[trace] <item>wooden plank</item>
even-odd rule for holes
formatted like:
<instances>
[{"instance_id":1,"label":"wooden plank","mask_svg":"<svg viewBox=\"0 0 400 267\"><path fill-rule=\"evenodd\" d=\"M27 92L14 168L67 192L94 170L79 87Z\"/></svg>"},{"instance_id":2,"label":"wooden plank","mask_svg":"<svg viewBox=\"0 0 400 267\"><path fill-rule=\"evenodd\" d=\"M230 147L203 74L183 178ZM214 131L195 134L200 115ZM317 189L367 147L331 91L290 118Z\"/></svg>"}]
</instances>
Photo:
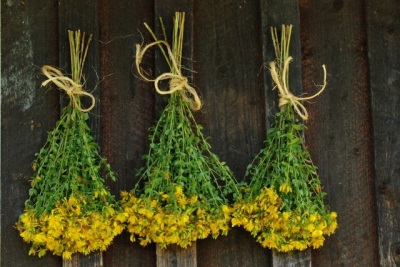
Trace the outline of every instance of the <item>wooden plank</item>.
<instances>
[{"instance_id":1,"label":"wooden plank","mask_svg":"<svg viewBox=\"0 0 400 267\"><path fill-rule=\"evenodd\" d=\"M101 253L92 253L86 256L74 255L73 255L71 260L64 260L63 263L63 267L72 267L79 266L96 267L100 267L104 266L103 263L103 258L101 257Z\"/></svg>"},{"instance_id":2,"label":"wooden plank","mask_svg":"<svg viewBox=\"0 0 400 267\"><path fill-rule=\"evenodd\" d=\"M177 267L197 267L197 257L196 242L193 245L185 249L178 247L174 246L170 246L166 249L162 249L158 245L156 249L157 257L157 267L168 267L172 266Z\"/></svg>"},{"instance_id":3,"label":"wooden plank","mask_svg":"<svg viewBox=\"0 0 400 267\"><path fill-rule=\"evenodd\" d=\"M263 79L261 74L263 62L260 38L261 34L261 18L259 1L217 1L203 0L194 2L194 71L194 82L202 96L204 106L196 115L198 122L204 126L204 134L209 137L213 152L219 155L220 159L227 162L239 180L242 180L247 165L262 146L265 135L265 107L263 89ZM232 228L226 237L220 236L215 240L211 238L197 241L198 266L269 266L271 258L269 251L264 249L252 238L250 234L241 228Z\"/></svg>"},{"instance_id":4,"label":"wooden plank","mask_svg":"<svg viewBox=\"0 0 400 267\"><path fill-rule=\"evenodd\" d=\"M262 32L263 54L263 58L265 66L263 73L264 77L264 87L267 109L266 107L267 129L274 120L274 115L278 110L277 102L278 102L277 92L273 89L273 82L270 73L267 69L269 62L275 59L275 52L272 41L270 28L275 27L280 31L282 25L293 25L291 44L291 54L294 59L290 65L290 84L292 92L296 95L300 95L302 92L302 87L301 83L302 79L301 58L300 27L300 17L298 1L284 0L261 0Z\"/></svg>"},{"instance_id":5,"label":"wooden plank","mask_svg":"<svg viewBox=\"0 0 400 267\"><path fill-rule=\"evenodd\" d=\"M335 234L327 238L322 248L312 252L312 264L318 266L378 266L378 258L376 214L374 196L374 179L369 85L368 76L367 41L366 33L364 1L360 0L350 1L314 1L300 0L300 7L303 65L303 84L304 92L310 94L316 92L315 83L321 83L322 77L321 65L326 64L328 74L327 89L312 103L307 105L310 116L305 133L308 147L322 179L323 190L327 193L326 202L332 210L337 211L339 228Z\"/></svg>"},{"instance_id":6,"label":"wooden plank","mask_svg":"<svg viewBox=\"0 0 400 267\"><path fill-rule=\"evenodd\" d=\"M68 36L68 30L79 30L93 35L83 72L86 80L85 85L85 89L93 94L98 101L100 94L100 87L98 74L99 72L99 49L98 8L98 1L94 0L83 1L75 0L59 0L59 62L60 68L64 69L68 72L70 69L70 54ZM91 115L88 123L97 142L100 142L101 131L100 130L100 104L97 102L95 106L90 112ZM86 101L87 99L83 97L82 101Z\"/></svg>"},{"instance_id":7,"label":"wooden plank","mask_svg":"<svg viewBox=\"0 0 400 267\"><path fill-rule=\"evenodd\" d=\"M161 37L161 28L158 19L162 17L166 30L168 41L171 42L173 25L173 18L176 11L185 12L185 24L184 41L182 55L183 57L182 64L186 70L193 70L193 0L187 0L175 1L173 0L155 0L155 26L156 32ZM170 266L185 267L197 267L197 247L195 241L191 246L186 249L184 249L178 246L169 246L164 250L157 245L156 251L157 259L157 267L166 267ZM156 52L155 67L155 73L158 75L166 71L170 71L166 67L166 63L161 53ZM160 96L156 95L156 115L160 114L165 103L165 96ZM192 82L192 72L183 70L182 71L185 76Z\"/></svg>"},{"instance_id":8,"label":"wooden plank","mask_svg":"<svg viewBox=\"0 0 400 267\"><path fill-rule=\"evenodd\" d=\"M148 129L154 124L154 89L152 84L135 77L136 72L133 68L134 64L134 44L150 41L151 37L145 30L143 26L144 21L152 24L154 17L154 8L153 1L139 1L123 0L116 2L111 0L101 1L99 8L100 50L100 71L102 92L101 102L102 154L107 157L112 168L117 174L117 182L108 184L112 191L117 197L122 190L131 190L135 183L135 171L143 165L141 158L148 150ZM132 243L129 239L129 235L125 230L122 235L116 237L112 245L103 253L105 266L141 266L145 267L156 266L156 260L155 245L150 245L143 247L137 242ZM151 70L154 65L154 57L149 53L143 61Z\"/></svg>"},{"instance_id":9,"label":"wooden plank","mask_svg":"<svg viewBox=\"0 0 400 267\"><path fill-rule=\"evenodd\" d=\"M310 249L306 249L308 250L300 251L295 251L282 253L282 252L273 251L272 261L272 265L278 267L284 266L289 267L294 267L311 266L312 262L311 261L311 253Z\"/></svg>"},{"instance_id":10,"label":"wooden plank","mask_svg":"<svg viewBox=\"0 0 400 267\"><path fill-rule=\"evenodd\" d=\"M28 198L29 182L33 173L31 166L34 156L45 143L47 136L47 132L54 128L55 122L59 115L58 102L59 93L55 90L47 91L39 87L44 79L41 75L40 67L45 64L58 65L58 46L56 42L58 30L57 19L57 3L53 1L46 1L40 0L35 2L27 1L1 1L1 106L1 216L0 239L1 252L0 261L0 266L61 266L61 258L49 255L42 258L34 256L28 256L30 245L23 242L14 226L24 208L24 202Z\"/></svg>"},{"instance_id":11,"label":"wooden plank","mask_svg":"<svg viewBox=\"0 0 400 267\"><path fill-rule=\"evenodd\" d=\"M398 1L393 0L378 4L374 1L366 1L368 47L371 94L375 162L375 172L376 200L378 212L378 239L380 259L379 265L384 267L395 266L400 266L400 179L400 159L399 155L400 141L399 135L400 129L400 54L399 50L400 38L400 22L398 18L400 7Z\"/></svg>"},{"instance_id":12,"label":"wooden plank","mask_svg":"<svg viewBox=\"0 0 400 267\"><path fill-rule=\"evenodd\" d=\"M302 89L301 53L300 34L300 17L298 1L286 0L266 0L261 2L262 26L263 54L264 62L267 67L269 62L275 59L275 51L272 43L270 27L275 27L280 31L282 25L293 25L292 36L291 41L290 54L294 59L290 66L290 90L296 95L302 95ZM288 253L280 253L275 250L272 253L272 258L273 266L311 266L311 254L310 249L303 251L295 251ZM276 90L272 90L273 82L269 71L265 68L263 72L264 78L264 86L267 109L266 107L267 129L274 120L274 115L278 110L278 99Z\"/></svg>"},{"instance_id":13,"label":"wooden plank","mask_svg":"<svg viewBox=\"0 0 400 267\"><path fill-rule=\"evenodd\" d=\"M59 7L59 66L63 69L70 70L70 56L68 36L68 30L80 30L89 34L93 34L93 38L90 46L86 60L85 67L83 71L85 78L85 90L91 92L98 101L100 93L100 86L98 85L99 61L98 25L97 1L93 0L86 1L72 0L59 0ZM63 267L85 267L94 266L99 267L103 266L102 252L93 252L88 257L80 254L74 254L71 260L63 260ZM100 106L97 100L96 106L90 112L89 125L95 138L96 142L100 143ZM62 105L66 104L62 97L61 101ZM84 102L86 99L82 99Z\"/></svg>"}]
</instances>

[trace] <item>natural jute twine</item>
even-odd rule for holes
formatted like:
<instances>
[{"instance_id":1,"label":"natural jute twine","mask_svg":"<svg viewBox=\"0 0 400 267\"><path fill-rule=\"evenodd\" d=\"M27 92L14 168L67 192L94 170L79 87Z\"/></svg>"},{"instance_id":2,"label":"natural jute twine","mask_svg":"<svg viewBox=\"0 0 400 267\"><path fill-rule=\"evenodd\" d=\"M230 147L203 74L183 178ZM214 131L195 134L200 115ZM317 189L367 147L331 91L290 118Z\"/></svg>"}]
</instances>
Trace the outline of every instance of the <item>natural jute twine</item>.
<instances>
[{"instance_id":1,"label":"natural jute twine","mask_svg":"<svg viewBox=\"0 0 400 267\"><path fill-rule=\"evenodd\" d=\"M82 85L75 82L70 78L63 75L61 71L49 65L46 65L41 68L43 73L48 79L43 82L41 86L45 86L52 82L60 89L65 91L69 97L73 105L73 107L83 112L88 112L94 108L95 104L95 99L93 95L89 93L82 90ZM86 96L91 98L92 103L90 107L86 108L82 108L81 104L76 99L80 96Z\"/></svg>"},{"instance_id":2,"label":"natural jute twine","mask_svg":"<svg viewBox=\"0 0 400 267\"><path fill-rule=\"evenodd\" d=\"M292 60L292 57L289 57L285 60L283 69L280 77L279 77L275 66L275 62L270 62L270 70L272 78L278 89L280 98L279 101L279 107L289 103L290 102L293 106L297 114L304 120L308 120L308 113L304 105L300 103L300 101L309 100L314 98L321 94L324 90L326 86L326 69L324 64L322 67L324 72L324 76L323 83L319 92L309 97L298 97L293 95L290 91L286 82L288 79L289 71L289 64Z\"/></svg>"},{"instance_id":3,"label":"natural jute twine","mask_svg":"<svg viewBox=\"0 0 400 267\"><path fill-rule=\"evenodd\" d=\"M150 82L154 82L155 89L160 95L172 94L178 90L181 96L184 101L189 103L191 109L195 111L199 110L201 107L201 102L199 97L196 91L193 87L189 85L187 78L183 76L173 54L169 45L166 41L161 40L150 43L143 48L137 44L136 47L136 59L135 61L137 70L140 76L145 80ZM171 61L171 72L167 72L160 75L155 79L151 79L145 76L141 67L140 66L143 57L147 50L156 45L166 45L168 55ZM159 82L163 80L169 80L169 90L161 90L159 87Z\"/></svg>"}]
</instances>

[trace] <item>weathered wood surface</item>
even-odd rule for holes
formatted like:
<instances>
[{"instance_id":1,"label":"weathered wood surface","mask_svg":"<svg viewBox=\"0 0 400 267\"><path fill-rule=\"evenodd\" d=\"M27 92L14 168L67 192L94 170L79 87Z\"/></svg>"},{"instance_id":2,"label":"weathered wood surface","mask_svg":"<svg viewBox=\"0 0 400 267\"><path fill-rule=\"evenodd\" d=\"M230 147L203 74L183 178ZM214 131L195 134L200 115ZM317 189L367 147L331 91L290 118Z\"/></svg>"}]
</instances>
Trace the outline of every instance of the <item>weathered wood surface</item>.
<instances>
[{"instance_id":1,"label":"weathered wood surface","mask_svg":"<svg viewBox=\"0 0 400 267\"><path fill-rule=\"evenodd\" d=\"M220 159L227 162L239 180L242 180L247 165L262 146L265 135L265 104L263 92L262 66L263 62L262 54L260 9L258 1L207 1L195 1L194 12L194 71L194 84L198 87L203 99L204 106L196 115L199 123L204 126L204 133L211 138L210 142L213 152L219 155ZM226 237L219 237L215 240L211 238L197 241L198 266L269 266L270 258L270 252L256 243L249 233L241 229L232 229Z\"/></svg>"},{"instance_id":2,"label":"weathered wood surface","mask_svg":"<svg viewBox=\"0 0 400 267\"><path fill-rule=\"evenodd\" d=\"M73 254L71 259L69 260L63 260L63 262L62 266L65 267L78 267L76 266L83 267L103 267L103 260L102 253L98 252L95 252L85 256L78 254Z\"/></svg>"},{"instance_id":3,"label":"weathered wood surface","mask_svg":"<svg viewBox=\"0 0 400 267\"><path fill-rule=\"evenodd\" d=\"M324 191L327 192L326 202L333 210L338 212L338 229L334 235L328 237L323 247L312 251L312 265L319 266L378 266L375 199L374 194L374 178L369 84L364 1L360 0L350 1L331 1L325 0L313 1L301 0L300 5L303 65L303 91L309 95L316 91L315 84L320 84L323 77L321 65L326 64L328 74L327 87L319 97L307 106L310 116L305 133L308 147L315 163L318 167Z\"/></svg>"},{"instance_id":4,"label":"weathered wood surface","mask_svg":"<svg viewBox=\"0 0 400 267\"><path fill-rule=\"evenodd\" d=\"M133 188L135 181L135 170L142 166L141 158L148 150L148 130L154 121L154 90L151 84L143 81L134 76L134 47L136 43L140 43L151 38L144 30L143 23L148 21L151 25L154 18L154 4L150 1L132 1L128 0L118 1L107 0L100 3L99 8L100 52L100 72L102 92L101 97L101 112L102 152L108 159L112 168L117 174L117 182L108 184L117 197L122 190L128 191ZM156 260L155 245L144 247L140 246L137 242L133 243L129 240L129 234L125 232L121 235L116 237L112 245L104 254L104 266L156 266ZM144 63L152 68L154 59L149 53L144 60Z\"/></svg>"},{"instance_id":5,"label":"weathered wood surface","mask_svg":"<svg viewBox=\"0 0 400 267\"><path fill-rule=\"evenodd\" d=\"M27 198L30 185L28 181L32 174L31 164L34 159L34 154L37 153L46 140L48 131L52 129L59 114L58 90L48 90L39 87L44 78L40 75L40 67L44 64L58 65L58 40L57 3L53 1L39 1L34 2L28 1L1 1L1 233L1 248L0 265L18 267L61 266L60 257L46 256L40 259L36 257L28 256L30 246L23 242L14 226L19 216L24 211L24 203Z\"/></svg>"},{"instance_id":6,"label":"weathered wood surface","mask_svg":"<svg viewBox=\"0 0 400 267\"><path fill-rule=\"evenodd\" d=\"M162 249L158 244L156 248L157 260L157 267L167 267L171 266L178 267L197 267L197 247L195 242L194 244L185 249L178 247L174 246L170 246L166 249Z\"/></svg>"},{"instance_id":7,"label":"weathered wood surface","mask_svg":"<svg viewBox=\"0 0 400 267\"><path fill-rule=\"evenodd\" d=\"M400 22L399 17L400 7L398 0L385 1L385 6L374 1L367 1L367 28L371 94L371 98L375 160L375 175L376 195L378 214L378 242L380 257L380 266L400 266L400 159L399 155L400 147L400 55L399 51L400 43Z\"/></svg>"},{"instance_id":8,"label":"weathered wood surface","mask_svg":"<svg viewBox=\"0 0 400 267\"><path fill-rule=\"evenodd\" d=\"M98 87L94 92L99 101L91 115L91 126L104 154L118 174L118 182L108 184L115 194L133 188L135 170L144 164L140 158L148 149L148 129L156 120L163 103L162 97L155 96L153 86L136 78L133 66L134 44L151 41L142 23L154 24L162 14L165 23L170 23L174 11L182 7L191 9L190 37L185 44L188 60L183 64L197 72L187 73L202 96L205 105L196 115L216 154L229 165L241 181L247 165L263 145L267 128L276 109L276 92L271 92L271 81L263 65L273 58L269 27L294 23L295 36L301 35L293 44L295 60L291 65L292 88L296 94L302 92L298 82L302 76L304 93L312 94L322 78L321 64L327 64L328 86L323 94L307 106L310 116L305 133L308 147L319 170L329 206L338 213L339 226L337 233L327 238L324 248L304 253L281 256L261 247L245 230L235 228L225 237L197 241L196 250L183 255L179 251L169 250L157 255L155 244L144 247L129 241L129 235L125 233L115 239L114 244L101 256L78 257L72 266L92 266L100 258L100 265L115 266L172 266L187 259L199 266L288 266L308 266L311 258L312 266L394 266L400 264L399 199L400 188L398 151L399 143L399 86L398 71L400 35L398 21L399 7L396 0L380 1L307 0L293 1L264 0L238 1L231 0L171 1L30 1L2 0L1 5L1 172L1 247L0 266L62 266L61 258L48 255L41 259L27 255L29 249L13 226L23 209L32 172L30 166L35 154L44 143L57 118L62 104L58 90L39 89L43 79L39 69L43 64L59 65L68 71L66 28L72 26L95 33L86 70L88 88ZM148 54L144 62L155 74L163 68L158 58ZM79 6L85 9L70 13Z\"/></svg>"}]
</instances>

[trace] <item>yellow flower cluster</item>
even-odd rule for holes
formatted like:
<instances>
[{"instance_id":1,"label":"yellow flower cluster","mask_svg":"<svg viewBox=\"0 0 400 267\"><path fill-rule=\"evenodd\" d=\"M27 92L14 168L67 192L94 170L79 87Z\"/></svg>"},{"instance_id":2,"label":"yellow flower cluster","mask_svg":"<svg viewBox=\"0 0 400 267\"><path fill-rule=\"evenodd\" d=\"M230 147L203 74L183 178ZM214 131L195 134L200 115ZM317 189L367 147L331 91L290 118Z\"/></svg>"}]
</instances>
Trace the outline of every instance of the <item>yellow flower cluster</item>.
<instances>
[{"instance_id":1,"label":"yellow flower cluster","mask_svg":"<svg viewBox=\"0 0 400 267\"><path fill-rule=\"evenodd\" d=\"M125 214L120 212L111 204L106 204L98 209L100 211L85 211L85 206L86 200L82 197L77 197L72 195L67 199L57 202L56 207L50 212L44 212L38 216L33 208L27 208L20 217L17 223L17 228L24 241L32 244L29 255L37 255L41 257L45 255L47 251L51 251L55 255L61 256L65 259L71 259L72 254L78 252L86 255L91 252L97 250L104 251L111 243L114 237L122 232L126 218Z\"/></svg>"},{"instance_id":2,"label":"yellow flower cluster","mask_svg":"<svg viewBox=\"0 0 400 267\"><path fill-rule=\"evenodd\" d=\"M252 200L247 199L234 204L233 210L232 226L242 226L253 235L261 245L282 252L286 252L294 250L304 250L309 247L318 248L323 245L325 238L324 236L333 234L337 228L336 213L332 212L322 215L317 212L299 211L282 211L282 201L273 189L264 187L258 196Z\"/></svg>"},{"instance_id":3,"label":"yellow flower cluster","mask_svg":"<svg viewBox=\"0 0 400 267\"><path fill-rule=\"evenodd\" d=\"M131 236L131 242L135 241L135 236L139 236L140 244L144 246L151 242L155 242L163 248L171 244L175 244L185 248L191 245L196 239L203 239L211 235L215 238L221 234L227 235L230 223L231 216L231 209L226 205L221 205L220 208L211 208L205 204L208 201L200 201L197 196L186 197L181 187L176 185L174 193L170 195L162 192L159 193L160 199L154 199L154 197L142 197L138 198L131 192L121 192L123 212L129 215L127 222L127 229Z\"/></svg>"}]
</instances>

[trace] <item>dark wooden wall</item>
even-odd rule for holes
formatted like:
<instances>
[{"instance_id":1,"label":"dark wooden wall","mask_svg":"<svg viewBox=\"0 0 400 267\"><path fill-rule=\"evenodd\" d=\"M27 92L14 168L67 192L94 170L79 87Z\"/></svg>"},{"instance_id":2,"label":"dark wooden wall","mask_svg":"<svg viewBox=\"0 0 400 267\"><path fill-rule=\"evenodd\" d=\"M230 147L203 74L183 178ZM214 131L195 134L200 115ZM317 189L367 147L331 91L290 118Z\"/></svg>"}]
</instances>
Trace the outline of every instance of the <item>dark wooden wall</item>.
<instances>
[{"instance_id":1,"label":"dark wooden wall","mask_svg":"<svg viewBox=\"0 0 400 267\"><path fill-rule=\"evenodd\" d=\"M260 0L196 0L156 0L152 1L126 0L47 1L43 0L1 0L1 193L0 266L68 266L59 257L49 256L39 259L28 255L29 245L23 243L14 225L24 206L28 193L32 162L58 117L63 102L59 92L40 88L43 78L39 68L46 64L68 68L67 29L79 29L95 34L86 70L87 88L93 91L99 101L91 114L90 124L104 154L120 179L109 186L115 194L133 187L135 170L143 164L140 158L148 149L148 129L155 121L163 105L162 97L155 95L152 85L136 78L133 66L134 44L151 41L142 23L147 22L157 29L159 15L170 28L174 11L187 11L186 37L184 49L185 65L195 71L186 73L200 93L205 106L196 115L215 152L230 166L238 178L242 179L246 166L261 147L276 107L276 92L271 91L271 79L263 65L274 58L268 27L294 24L292 54L295 59L291 70L292 88L296 93L313 93L322 78L321 64L326 64L328 72L328 86L324 93L307 105L310 116L305 133L306 142L319 171L327 198L326 203L338 213L339 228L335 234L327 239L323 248L299 253L281 254L261 248L243 229L233 229L226 238L199 240L190 254L179 250L159 251L154 244L144 248L130 241L127 233L122 234L106 252L89 258L77 257L73 266L158 266L231 266L400 266L400 6L397 0L374 1L370 0ZM156 73L163 71L159 56L148 54L144 62Z\"/></svg>"}]
</instances>

